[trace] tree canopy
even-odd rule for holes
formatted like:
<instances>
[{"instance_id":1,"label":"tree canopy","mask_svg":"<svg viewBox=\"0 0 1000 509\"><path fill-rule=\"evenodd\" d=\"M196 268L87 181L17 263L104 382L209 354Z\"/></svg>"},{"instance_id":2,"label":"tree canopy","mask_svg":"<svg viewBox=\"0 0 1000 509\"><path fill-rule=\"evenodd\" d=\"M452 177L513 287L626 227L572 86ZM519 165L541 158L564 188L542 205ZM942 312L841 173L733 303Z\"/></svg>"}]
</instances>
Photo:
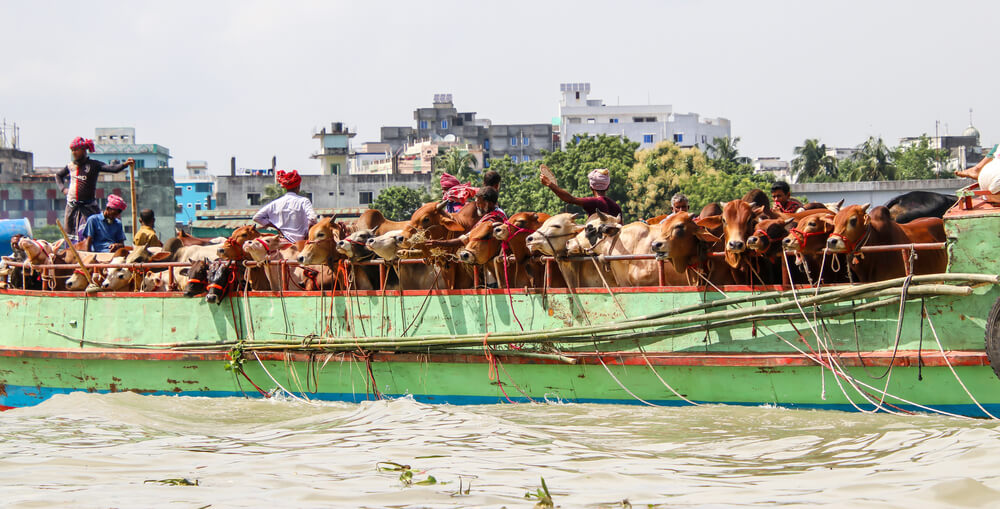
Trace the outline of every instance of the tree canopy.
<instances>
[{"instance_id":1,"label":"tree canopy","mask_svg":"<svg viewBox=\"0 0 1000 509\"><path fill-rule=\"evenodd\" d=\"M418 208L425 203L433 201L426 189L422 188L418 190L403 186L391 186L382 190L373 202L369 204L369 208L379 210L388 220L399 221L409 219Z\"/></svg>"}]
</instances>

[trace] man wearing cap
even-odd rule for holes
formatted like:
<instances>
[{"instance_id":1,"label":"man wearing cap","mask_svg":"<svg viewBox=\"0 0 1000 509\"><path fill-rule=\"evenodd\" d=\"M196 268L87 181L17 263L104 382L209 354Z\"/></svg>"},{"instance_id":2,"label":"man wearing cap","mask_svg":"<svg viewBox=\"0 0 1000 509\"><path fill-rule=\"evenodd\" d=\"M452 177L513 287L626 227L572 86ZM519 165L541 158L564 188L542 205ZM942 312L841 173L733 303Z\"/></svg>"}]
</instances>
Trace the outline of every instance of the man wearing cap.
<instances>
[{"instance_id":1,"label":"man wearing cap","mask_svg":"<svg viewBox=\"0 0 1000 509\"><path fill-rule=\"evenodd\" d=\"M119 195L111 194L107 200L107 204L104 211L90 216L86 219L86 224L83 235L87 240L87 250L93 252L112 252L124 246L125 236L121 220L119 218L121 214L127 207L125 202Z\"/></svg>"},{"instance_id":2,"label":"man wearing cap","mask_svg":"<svg viewBox=\"0 0 1000 509\"><path fill-rule=\"evenodd\" d=\"M588 216L598 210L609 215L621 217L622 213L619 205L605 194L610 186L610 175L607 169L602 168L591 171L588 175L589 183L593 197L577 198L561 188L542 172L541 179L542 184L549 188L564 202L581 207ZM540 167L547 170L547 166L543 165Z\"/></svg>"},{"instance_id":3,"label":"man wearing cap","mask_svg":"<svg viewBox=\"0 0 1000 509\"><path fill-rule=\"evenodd\" d=\"M261 208L252 219L264 227L274 227L288 240L293 243L307 238L309 229L313 225L317 223L317 216L309 199L298 194L301 183L301 177L297 171L293 170L289 172L279 170L276 175L276 181L287 191L284 195Z\"/></svg>"},{"instance_id":4,"label":"man wearing cap","mask_svg":"<svg viewBox=\"0 0 1000 509\"><path fill-rule=\"evenodd\" d=\"M100 215L100 209L95 196L98 177L101 172L114 173L119 173L127 167L135 164L134 159L129 158L122 164L107 164L89 158L87 154L95 149L93 140L77 137L70 145L73 161L55 174L56 182L66 196L67 202L65 209L65 220L67 232L73 240L77 242L80 231L92 215Z\"/></svg>"}]
</instances>

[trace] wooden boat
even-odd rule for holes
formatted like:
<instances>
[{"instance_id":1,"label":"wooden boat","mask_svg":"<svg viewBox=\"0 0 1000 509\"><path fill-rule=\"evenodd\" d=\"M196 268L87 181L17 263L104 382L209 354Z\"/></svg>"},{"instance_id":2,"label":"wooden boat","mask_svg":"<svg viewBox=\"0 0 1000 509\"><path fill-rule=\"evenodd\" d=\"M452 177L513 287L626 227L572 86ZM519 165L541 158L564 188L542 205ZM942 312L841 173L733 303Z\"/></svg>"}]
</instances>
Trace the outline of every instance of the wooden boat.
<instances>
[{"instance_id":1,"label":"wooden boat","mask_svg":"<svg viewBox=\"0 0 1000 509\"><path fill-rule=\"evenodd\" d=\"M97 293L0 290L0 408L34 405L54 395L78 391L217 397L284 397L297 399L353 401L409 395L422 402L460 404L544 401L676 405L716 403L886 412L935 412L971 416L1000 415L1000 382L989 361L999 350L997 255L1000 209L970 200L968 206L955 206L945 218L950 262L947 273L862 285L834 285L827 287L656 287L561 290L456 290L452 291L246 292L213 304L176 293Z\"/></svg>"}]
</instances>

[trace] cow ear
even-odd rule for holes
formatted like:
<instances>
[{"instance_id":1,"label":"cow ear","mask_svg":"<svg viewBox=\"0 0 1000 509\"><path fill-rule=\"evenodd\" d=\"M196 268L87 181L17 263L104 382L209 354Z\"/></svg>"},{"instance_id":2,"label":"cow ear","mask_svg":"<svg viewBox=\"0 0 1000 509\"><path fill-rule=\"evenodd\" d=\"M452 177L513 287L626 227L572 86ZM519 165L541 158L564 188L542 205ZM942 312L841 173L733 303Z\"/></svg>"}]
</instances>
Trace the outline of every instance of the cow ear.
<instances>
[{"instance_id":1,"label":"cow ear","mask_svg":"<svg viewBox=\"0 0 1000 509\"><path fill-rule=\"evenodd\" d=\"M752 212L757 215L761 214L765 211L765 207L761 205L752 208Z\"/></svg>"},{"instance_id":2,"label":"cow ear","mask_svg":"<svg viewBox=\"0 0 1000 509\"><path fill-rule=\"evenodd\" d=\"M868 211L871 205L870 202L868 203L866 203L861 206L861 212L865 215Z\"/></svg>"},{"instance_id":3,"label":"cow ear","mask_svg":"<svg viewBox=\"0 0 1000 509\"><path fill-rule=\"evenodd\" d=\"M698 218L694 223L698 225L708 229L714 229L719 227L722 225L722 221L721 216L716 215L702 218Z\"/></svg>"},{"instance_id":4,"label":"cow ear","mask_svg":"<svg viewBox=\"0 0 1000 509\"><path fill-rule=\"evenodd\" d=\"M573 232L574 233L578 233L582 231L586 228L586 225L574 225Z\"/></svg>"},{"instance_id":5,"label":"cow ear","mask_svg":"<svg viewBox=\"0 0 1000 509\"><path fill-rule=\"evenodd\" d=\"M825 217L820 217L821 221L832 226L836 226L833 218L824 216Z\"/></svg>"},{"instance_id":6,"label":"cow ear","mask_svg":"<svg viewBox=\"0 0 1000 509\"><path fill-rule=\"evenodd\" d=\"M574 213L570 216L569 220L571 221L575 221L580 218L581 215L578 213Z\"/></svg>"},{"instance_id":7,"label":"cow ear","mask_svg":"<svg viewBox=\"0 0 1000 509\"><path fill-rule=\"evenodd\" d=\"M454 232L465 233L465 228L455 221L449 217L442 216L440 219L440 224L450 231Z\"/></svg>"},{"instance_id":8,"label":"cow ear","mask_svg":"<svg viewBox=\"0 0 1000 509\"><path fill-rule=\"evenodd\" d=\"M703 241L711 243L720 241L721 239L710 232L706 229L704 227L696 229L695 233L696 237Z\"/></svg>"},{"instance_id":9,"label":"cow ear","mask_svg":"<svg viewBox=\"0 0 1000 509\"><path fill-rule=\"evenodd\" d=\"M171 253L167 251L162 251L152 255L149 262L158 262L169 259L171 255Z\"/></svg>"}]
</instances>

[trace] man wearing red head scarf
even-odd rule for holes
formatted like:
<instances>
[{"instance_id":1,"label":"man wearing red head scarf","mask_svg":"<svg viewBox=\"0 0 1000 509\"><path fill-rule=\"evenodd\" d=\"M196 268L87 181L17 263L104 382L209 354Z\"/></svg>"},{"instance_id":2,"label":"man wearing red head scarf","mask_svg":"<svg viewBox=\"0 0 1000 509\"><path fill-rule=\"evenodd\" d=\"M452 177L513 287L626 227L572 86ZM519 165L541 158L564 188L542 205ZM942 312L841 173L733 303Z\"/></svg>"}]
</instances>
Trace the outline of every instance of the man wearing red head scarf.
<instances>
[{"instance_id":1,"label":"man wearing red head scarf","mask_svg":"<svg viewBox=\"0 0 1000 509\"><path fill-rule=\"evenodd\" d=\"M119 173L129 166L134 166L134 159L129 158L122 164L108 164L88 158L88 151L93 153L95 148L93 140L77 137L70 145L73 161L57 173L55 177L58 185L66 196L65 219L67 231L74 241L79 241L78 234L87 221L88 217L101 212L95 196L98 177L101 172L114 173Z\"/></svg>"},{"instance_id":2,"label":"man wearing red head scarf","mask_svg":"<svg viewBox=\"0 0 1000 509\"><path fill-rule=\"evenodd\" d=\"M288 240L293 243L305 239L308 235L309 227L316 224L318 218L309 199L298 194L300 189L302 179L298 172L294 170L287 172L279 170L276 175L277 182L286 189L286 193L281 197L267 204L258 211L252 219L264 227L274 227Z\"/></svg>"}]
</instances>

